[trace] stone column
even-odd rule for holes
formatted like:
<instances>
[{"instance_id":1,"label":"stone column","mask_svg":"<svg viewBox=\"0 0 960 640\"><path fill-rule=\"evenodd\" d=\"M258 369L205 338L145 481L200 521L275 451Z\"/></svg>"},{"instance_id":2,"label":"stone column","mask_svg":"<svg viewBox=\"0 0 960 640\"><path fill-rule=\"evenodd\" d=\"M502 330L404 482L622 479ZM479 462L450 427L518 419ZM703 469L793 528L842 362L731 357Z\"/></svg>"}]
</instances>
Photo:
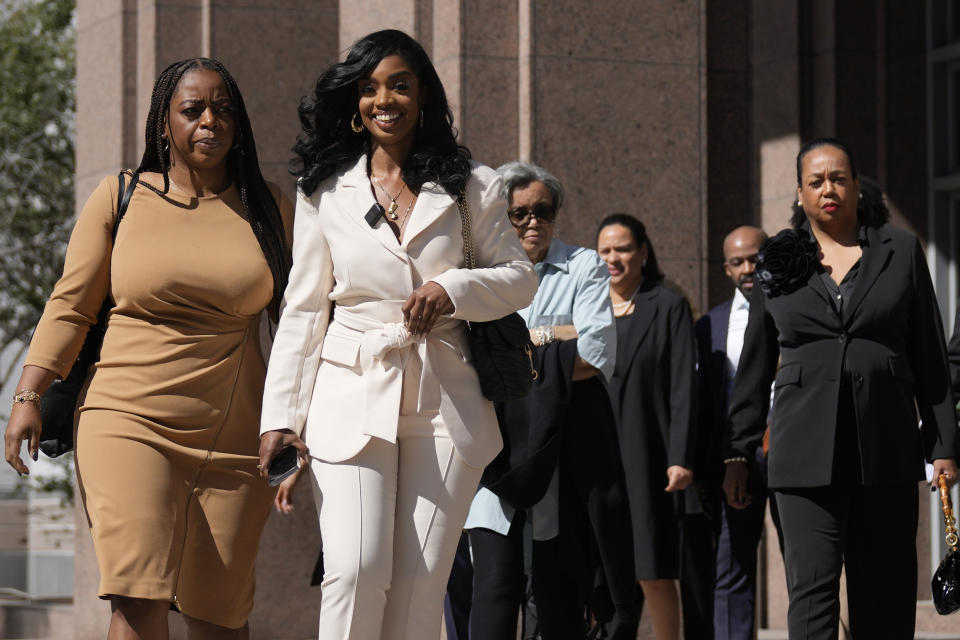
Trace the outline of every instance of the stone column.
<instances>
[{"instance_id":1,"label":"stone column","mask_svg":"<svg viewBox=\"0 0 960 640\"><path fill-rule=\"evenodd\" d=\"M756 170L755 215L759 212L758 222L770 236L788 226L791 213L791 205L796 199L795 158L801 144L800 53L798 39L798 3L788 0L755 0L751 3L752 13L752 91L753 139L756 151L754 159Z\"/></svg>"}]
</instances>

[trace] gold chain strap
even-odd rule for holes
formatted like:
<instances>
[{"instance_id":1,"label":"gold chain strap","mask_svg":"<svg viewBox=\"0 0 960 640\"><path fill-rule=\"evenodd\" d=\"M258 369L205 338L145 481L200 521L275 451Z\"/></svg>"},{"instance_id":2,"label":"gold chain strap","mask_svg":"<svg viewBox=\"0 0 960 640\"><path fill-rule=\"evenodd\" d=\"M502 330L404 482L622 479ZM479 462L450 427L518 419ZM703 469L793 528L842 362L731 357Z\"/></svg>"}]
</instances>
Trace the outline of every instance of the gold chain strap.
<instances>
[{"instance_id":1,"label":"gold chain strap","mask_svg":"<svg viewBox=\"0 0 960 640\"><path fill-rule=\"evenodd\" d=\"M461 192L457 198L457 203L461 218L462 226L463 251L465 266L469 269L474 269L476 266L476 260L472 234L472 226L468 206L466 200L465 192Z\"/></svg>"},{"instance_id":2,"label":"gold chain strap","mask_svg":"<svg viewBox=\"0 0 960 640\"><path fill-rule=\"evenodd\" d=\"M956 528L956 521L953 512L951 498L945 475L941 474L938 479L940 494L945 525L945 540L952 553L958 550L958 536Z\"/></svg>"}]
</instances>

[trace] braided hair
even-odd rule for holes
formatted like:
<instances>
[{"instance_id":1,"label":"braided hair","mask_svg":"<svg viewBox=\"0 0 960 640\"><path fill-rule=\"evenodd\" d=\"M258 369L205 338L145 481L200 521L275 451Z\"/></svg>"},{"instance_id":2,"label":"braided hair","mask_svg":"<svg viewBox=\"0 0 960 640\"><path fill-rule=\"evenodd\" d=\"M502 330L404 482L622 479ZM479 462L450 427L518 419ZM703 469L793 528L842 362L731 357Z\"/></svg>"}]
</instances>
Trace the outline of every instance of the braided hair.
<instances>
[{"instance_id":1,"label":"braided hair","mask_svg":"<svg viewBox=\"0 0 960 640\"><path fill-rule=\"evenodd\" d=\"M259 243L273 278L273 297L268 309L272 320L278 320L280 303L286 284L292 261L287 243L279 208L260 170L251 124L239 89L233 77L218 60L210 58L192 58L174 62L162 71L156 81L151 98L151 104L145 127L145 149L136 173L149 171L163 174L165 194L169 189L170 153L164 142L164 130L168 118L170 101L182 77L192 70L203 69L217 72L226 86L236 119L236 129L232 146L226 158L227 172L238 190L246 217Z\"/></svg>"}]
</instances>

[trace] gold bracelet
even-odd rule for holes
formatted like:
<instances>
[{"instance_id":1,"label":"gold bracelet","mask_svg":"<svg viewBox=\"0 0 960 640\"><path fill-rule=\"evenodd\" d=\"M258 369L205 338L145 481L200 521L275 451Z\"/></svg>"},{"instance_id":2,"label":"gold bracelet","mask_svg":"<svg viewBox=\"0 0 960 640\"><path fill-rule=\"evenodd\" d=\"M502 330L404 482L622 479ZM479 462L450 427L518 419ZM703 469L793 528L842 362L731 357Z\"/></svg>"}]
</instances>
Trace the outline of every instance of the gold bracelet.
<instances>
[{"instance_id":1,"label":"gold bracelet","mask_svg":"<svg viewBox=\"0 0 960 640\"><path fill-rule=\"evenodd\" d=\"M41 394L31 390L21 390L16 393L14 397L14 404L24 404L28 402L33 402L39 410L40 404Z\"/></svg>"}]
</instances>

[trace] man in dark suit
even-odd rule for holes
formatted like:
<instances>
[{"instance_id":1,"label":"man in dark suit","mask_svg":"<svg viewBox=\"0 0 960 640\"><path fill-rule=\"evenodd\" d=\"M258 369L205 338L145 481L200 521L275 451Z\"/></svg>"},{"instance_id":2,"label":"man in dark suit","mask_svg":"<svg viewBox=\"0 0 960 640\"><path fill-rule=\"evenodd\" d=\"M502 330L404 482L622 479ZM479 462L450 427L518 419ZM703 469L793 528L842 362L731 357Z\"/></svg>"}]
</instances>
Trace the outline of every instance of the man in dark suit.
<instances>
[{"instance_id":1,"label":"man in dark suit","mask_svg":"<svg viewBox=\"0 0 960 640\"><path fill-rule=\"evenodd\" d=\"M716 544L716 571L713 603L715 640L753 639L754 635L756 588L757 547L761 538L766 501L765 462L762 449L758 447L756 459L750 461L749 469L751 504L747 509L739 510L728 506L722 496L723 468L720 441L728 406L728 399L738 364L747 322L750 292L754 283L754 265L759 248L767 236L760 228L742 225L730 232L723 241L724 271L736 287L734 296L702 316L696 324L699 361L700 428L696 476L709 513L719 522Z\"/></svg>"}]
</instances>

